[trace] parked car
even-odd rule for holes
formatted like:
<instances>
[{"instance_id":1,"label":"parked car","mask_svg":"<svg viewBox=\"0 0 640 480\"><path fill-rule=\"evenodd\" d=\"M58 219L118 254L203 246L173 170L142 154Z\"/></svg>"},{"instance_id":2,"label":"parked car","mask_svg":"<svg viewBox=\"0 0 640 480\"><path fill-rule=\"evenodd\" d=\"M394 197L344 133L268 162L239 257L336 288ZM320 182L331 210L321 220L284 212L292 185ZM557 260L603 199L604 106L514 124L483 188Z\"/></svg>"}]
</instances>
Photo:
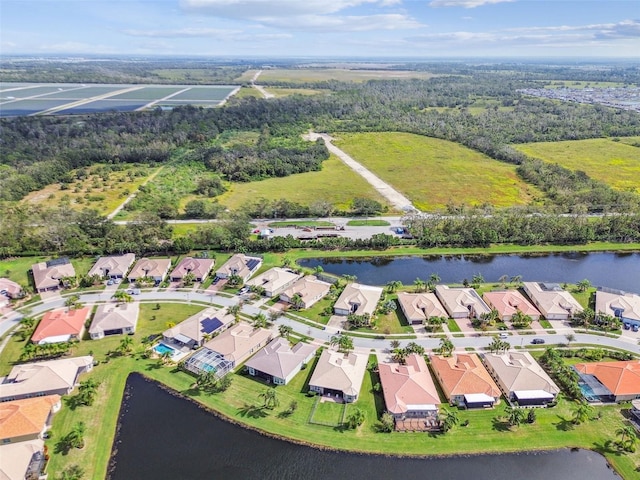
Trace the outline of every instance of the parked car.
<instances>
[{"instance_id":1,"label":"parked car","mask_svg":"<svg viewBox=\"0 0 640 480\"><path fill-rule=\"evenodd\" d=\"M114 285L114 281L110 279L111 280L108 280L106 284L109 286Z\"/></svg>"},{"instance_id":2,"label":"parked car","mask_svg":"<svg viewBox=\"0 0 640 480\"><path fill-rule=\"evenodd\" d=\"M634 332L638 332L639 329L637 324L633 324L632 327L632 331Z\"/></svg>"},{"instance_id":3,"label":"parked car","mask_svg":"<svg viewBox=\"0 0 640 480\"><path fill-rule=\"evenodd\" d=\"M535 338L530 342L533 344L544 344L545 342L546 341L542 338Z\"/></svg>"},{"instance_id":4,"label":"parked car","mask_svg":"<svg viewBox=\"0 0 640 480\"><path fill-rule=\"evenodd\" d=\"M630 324L625 322L624 324L623 322L623 327L625 330L629 330L631 327L631 325Z\"/></svg>"},{"instance_id":5,"label":"parked car","mask_svg":"<svg viewBox=\"0 0 640 480\"><path fill-rule=\"evenodd\" d=\"M501 339L505 339L509 337L510 336L506 333L500 333L499 336Z\"/></svg>"}]
</instances>

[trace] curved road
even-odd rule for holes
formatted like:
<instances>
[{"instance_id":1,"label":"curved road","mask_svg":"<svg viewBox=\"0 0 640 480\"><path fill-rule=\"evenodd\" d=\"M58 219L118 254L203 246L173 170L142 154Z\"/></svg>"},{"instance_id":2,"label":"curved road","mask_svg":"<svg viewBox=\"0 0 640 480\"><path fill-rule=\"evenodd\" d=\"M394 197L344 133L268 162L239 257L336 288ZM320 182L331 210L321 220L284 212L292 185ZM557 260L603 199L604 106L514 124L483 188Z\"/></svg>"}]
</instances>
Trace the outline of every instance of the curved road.
<instances>
[{"instance_id":1,"label":"curved road","mask_svg":"<svg viewBox=\"0 0 640 480\"><path fill-rule=\"evenodd\" d=\"M200 293L196 291L163 291L142 292L134 297L136 301L149 302L175 301L188 303L193 302L229 306L239 303L239 296L231 298L214 293ZM640 355L640 347L634 339L625 337L615 338L583 333L575 333L574 343L591 344L621 349ZM295 331L313 338L320 343L328 342L337 332L337 328L327 327L312 327L282 315L276 321L276 326L282 324L291 326ZM352 337L355 348L364 352L373 349L379 352L386 351L393 336L383 339ZM477 337L474 332L473 336L457 337L449 336L456 349L462 350L467 347L482 348L488 346L494 337L490 336ZM63 307L66 298L62 296L28 306L31 315L36 316L48 310ZM114 292L96 292L79 294L81 304L91 304L109 302ZM0 336L17 325L23 315L16 311L0 318ZM431 338L424 334L417 334L417 338L401 341L404 346L409 342L415 342L427 349L439 347L440 338ZM574 332L568 328L561 334L536 333L535 338L544 338L547 344L559 344L566 343L565 333ZM532 335L514 335L505 340L514 347L529 344ZM245 304L242 310L244 314L252 316L265 311L254 305ZM0 347L0 351L6 341Z\"/></svg>"}]
</instances>

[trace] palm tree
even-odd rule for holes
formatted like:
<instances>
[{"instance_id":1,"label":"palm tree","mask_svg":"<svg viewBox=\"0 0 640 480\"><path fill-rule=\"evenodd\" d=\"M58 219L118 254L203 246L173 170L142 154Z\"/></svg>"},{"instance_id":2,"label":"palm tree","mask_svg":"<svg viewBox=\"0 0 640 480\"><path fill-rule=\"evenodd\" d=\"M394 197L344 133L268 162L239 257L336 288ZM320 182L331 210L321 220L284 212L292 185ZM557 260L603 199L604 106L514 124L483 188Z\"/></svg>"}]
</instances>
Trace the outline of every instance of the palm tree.
<instances>
[{"instance_id":1,"label":"palm tree","mask_svg":"<svg viewBox=\"0 0 640 480\"><path fill-rule=\"evenodd\" d=\"M634 427L628 425L623 427L618 428L615 433L621 437L618 444L626 450L631 450L637 441L637 438Z\"/></svg>"},{"instance_id":2,"label":"palm tree","mask_svg":"<svg viewBox=\"0 0 640 480\"><path fill-rule=\"evenodd\" d=\"M415 291L418 292L422 292L425 290L426 286L426 282L423 280L419 278L416 278L414 282Z\"/></svg>"},{"instance_id":3,"label":"palm tree","mask_svg":"<svg viewBox=\"0 0 640 480\"><path fill-rule=\"evenodd\" d=\"M507 281L509 280L509 276L507 275L503 275L499 277L499 281L502 288L505 288L506 286Z\"/></svg>"},{"instance_id":4,"label":"palm tree","mask_svg":"<svg viewBox=\"0 0 640 480\"><path fill-rule=\"evenodd\" d=\"M189 271L184 276L182 280L182 282L183 286L187 287L192 286L195 282L196 278L193 272Z\"/></svg>"},{"instance_id":5,"label":"palm tree","mask_svg":"<svg viewBox=\"0 0 640 480\"><path fill-rule=\"evenodd\" d=\"M227 312L235 317L237 321L242 308L242 303L238 303L227 307Z\"/></svg>"},{"instance_id":6,"label":"palm tree","mask_svg":"<svg viewBox=\"0 0 640 480\"><path fill-rule=\"evenodd\" d=\"M393 280L395 281L391 281L386 284L386 288L389 293L393 293L403 286L402 282L398 280Z\"/></svg>"},{"instance_id":7,"label":"palm tree","mask_svg":"<svg viewBox=\"0 0 640 480\"><path fill-rule=\"evenodd\" d=\"M293 332L293 328L291 326L285 325L279 325L278 329L279 331L280 336L284 338L289 339L290 334Z\"/></svg>"},{"instance_id":8,"label":"palm tree","mask_svg":"<svg viewBox=\"0 0 640 480\"><path fill-rule=\"evenodd\" d=\"M118 290L113 294L112 299L116 300L119 303L129 303L133 301L133 296L129 294L124 290Z\"/></svg>"},{"instance_id":9,"label":"palm tree","mask_svg":"<svg viewBox=\"0 0 640 480\"><path fill-rule=\"evenodd\" d=\"M523 422L525 418L525 414L524 410L510 406L507 406L505 409L506 418L510 426L519 426Z\"/></svg>"},{"instance_id":10,"label":"palm tree","mask_svg":"<svg viewBox=\"0 0 640 480\"><path fill-rule=\"evenodd\" d=\"M500 315L498 311L496 309L492 309L488 312L480 315L480 320L484 323L488 325L495 325L496 321L500 319Z\"/></svg>"},{"instance_id":11,"label":"palm tree","mask_svg":"<svg viewBox=\"0 0 640 480\"><path fill-rule=\"evenodd\" d=\"M315 267L314 268L313 270L314 274L318 275L324 272L324 270L322 266L319 265Z\"/></svg>"},{"instance_id":12,"label":"palm tree","mask_svg":"<svg viewBox=\"0 0 640 480\"><path fill-rule=\"evenodd\" d=\"M347 283L351 283L356 281L357 279L358 278L354 275L345 274L341 276Z\"/></svg>"},{"instance_id":13,"label":"palm tree","mask_svg":"<svg viewBox=\"0 0 640 480\"><path fill-rule=\"evenodd\" d=\"M258 396L263 399L263 405L265 408L272 409L279 405L279 400L277 396L276 389L272 387L265 390Z\"/></svg>"},{"instance_id":14,"label":"palm tree","mask_svg":"<svg viewBox=\"0 0 640 480\"><path fill-rule=\"evenodd\" d=\"M588 403L584 401L580 401L577 405L573 412L573 417L572 422L577 425L585 422L590 419L593 411L593 407L588 404Z\"/></svg>"},{"instance_id":15,"label":"palm tree","mask_svg":"<svg viewBox=\"0 0 640 480\"><path fill-rule=\"evenodd\" d=\"M394 339L390 341L390 349L393 350L398 349L400 345L400 341Z\"/></svg>"},{"instance_id":16,"label":"palm tree","mask_svg":"<svg viewBox=\"0 0 640 480\"><path fill-rule=\"evenodd\" d=\"M291 303L293 306L295 310L299 310L304 307L303 306L303 300L301 295L297 293L291 297Z\"/></svg>"},{"instance_id":17,"label":"palm tree","mask_svg":"<svg viewBox=\"0 0 640 480\"><path fill-rule=\"evenodd\" d=\"M595 313L593 309L587 307L583 311L576 314L575 317L581 321L585 328L585 333L588 329L589 324L593 322L595 319Z\"/></svg>"},{"instance_id":18,"label":"palm tree","mask_svg":"<svg viewBox=\"0 0 640 480\"><path fill-rule=\"evenodd\" d=\"M480 284L484 283L484 279L482 275L480 273L476 273L478 274L473 275L472 279L472 283L474 288L478 288L480 285Z\"/></svg>"},{"instance_id":19,"label":"palm tree","mask_svg":"<svg viewBox=\"0 0 640 480\"><path fill-rule=\"evenodd\" d=\"M409 342L406 347L405 350L406 350L408 354L413 354L424 355L425 351L425 348L415 342Z\"/></svg>"},{"instance_id":20,"label":"palm tree","mask_svg":"<svg viewBox=\"0 0 640 480\"><path fill-rule=\"evenodd\" d=\"M79 465L73 464L66 468L61 474L58 478L61 480L81 480L84 476L85 472Z\"/></svg>"},{"instance_id":21,"label":"palm tree","mask_svg":"<svg viewBox=\"0 0 640 480\"><path fill-rule=\"evenodd\" d=\"M270 310L268 313L268 319L269 323L275 323L281 315L281 312L277 310Z\"/></svg>"},{"instance_id":22,"label":"palm tree","mask_svg":"<svg viewBox=\"0 0 640 480\"><path fill-rule=\"evenodd\" d=\"M252 324L256 328L265 328L267 325L267 319L265 315L261 312L254 316Z\"/></svg>"},{"instance_id":23,"label":"palm tree","mask_svg":"<svg viewBox=\"0 0 640 480\"><path fill-rule=\"evenodd\" d=\"M84 405L91 406L95 398L99 384L92 378L90 378L82 382L81 382L78 388L78 397L80 402Z\"/></svg>"},{"instance_id":24,"label":"palm tree","mask_svg":"<svg viewBox=\"0 0 640 480\"><path fill-rule=\"evenodd\" d=\"M520 285L520 284L522 281L522 275L516 275L512 277L511 278L511 283L515 285Z\"/></svg>"},{"instance_id":25,"label":"palm tree","mask_svg":"<svg viewBox=\"0 0 640 480\"><path fill-rule=\"evenodd\" d=\"M348 416L347 421L349 428L354 429L363 424L366 417L364 413L360 408L357 408Z\"/></svg>"},{"instance_id":26,"label":"palm tree","mask_svg":"<svg viewBox=\"0 0 640 480\"><path fill-rule=\"evenodd\" d=\"M350 336L344 335L337 336L332 336L330 340L330 346L336 346L339 352L347 353L354 349L353 341Z\"/></svg>"},{"instance_id":27,"label":"palm tree","mask_svg":"<svg viewBox=\"0 0 640 480\"><path fill-rule=\"evenodd\" d=\"M430 283L431 281L434 285L439 283L441 280L440 276L436 273L432 273L430 276Z\"/></svg>"},{"instance_id":28,"label":"palm tree","mask_svg":"<svg viewBox=\"0 0 640 480\"><path fill-rule=\"evenodd\" d=\"M586 292L592 286L591 282L587 279L584 279L576 283L576 286L579 292Z\"/></svg>"},{"instance_id":29,"label":"palm tree","mask_svg":"<svg viewBox=\"0 0 640 480\"><path fill-rule=\"evenodd\" d=\"M451 428L459 423L458 415L456 411L444 409L440 415L442 420L442 429L446 434Z\"/></svg>"},{"instance_id":30,"label":"palm tree","mask_svg":"<svg viewBox=\"0 0 640 480\"><path fill-rule=\"evenodd\" d=\"M519 310L518 309L516 313L512 315L512 323L514 326L523 327L527 327L531 324L532 320L531 316L530 316Z\"/></svg>"},{"instance_id":31,"label":"palm tree","mask_svg":"<svg viewBox=\"0 0 640 480\"><path fill-rule=\"evenodd\" d=\"M575 335L573 333L569 333L565 335L565 337L567 341L567 346L569 346L571 342L575 341L576 339Z\"/></svg>"},{"instance_id":32,"label":"palm tree","mask_svg":"<svg viewBox=\"0 0 640 480\"><path fill-rule=\"evenodd\" d=\"M84 439L84 434L86 430L85 424L81 421L74 425L71 431L66 435L65 439L68 445L72 447L80 449L84 447L85 444Z\"/></svg>"},{"instance_id":33,"label":"palm tree","mask_svg":"<svg viewBox=\"0 0 640 480\"><path fill-rule=\"evenodd\" d=\"M406 358L408 354L407 350L403 348L395 348L397 349L393 350L392 356L392 360L402 365L406 364Z\"/></svg>"},{"instance_id":34,"label":"palm tree","mask_svg":"<svg viewBox=\"0 0 640 480\"><path fill-rule=\"evenodd\" d=\"M445 337L446 338L441 338L440 341L439 352L446 357L450 357L452 353L455 348L451 340Z\"/></svg>"},{"instance_id":35,"label":"palm tree","mask_svg":"<svg viewBox=\"0 0 640 480\"><path fill-rule=\"evenodd\" d=\"M79 296L77 295L73 295L66 298L65 302L65 306L71 309L76 309L79 305Z\"/></svg>"},{"instance_id":36,"label":"palm tree","mask_svg":"<svg viewBox=\"0 0 640 480\"><path fill-rule=\"evenodd\" d=\"M126 336L121 339L119 346L118 344L117 350L123 353L128 353L130 352L132 348L133 340L130 336Z\"/></svg>"}]
</instances>

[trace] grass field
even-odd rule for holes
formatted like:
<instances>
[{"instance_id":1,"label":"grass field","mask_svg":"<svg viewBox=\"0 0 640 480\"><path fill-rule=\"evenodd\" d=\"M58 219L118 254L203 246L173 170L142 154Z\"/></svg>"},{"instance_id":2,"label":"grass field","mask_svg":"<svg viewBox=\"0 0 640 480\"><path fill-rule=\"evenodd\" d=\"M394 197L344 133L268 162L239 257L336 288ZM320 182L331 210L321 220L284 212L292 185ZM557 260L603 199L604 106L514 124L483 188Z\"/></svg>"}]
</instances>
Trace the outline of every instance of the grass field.
<instances>
[{"instance_id":1,"label":"grass field","mask_svg":"<svg viewBox=\"0 0 640 480\"><path fill-rule=\"evenodd\" d=\"M624 143L625 144L635 146L637 149L639 144L640 146L640 136L635 136L633 137L620 137L619 139L620 143Z\"/></svg>"},{"instance_id":2,"label":"grass field","mask_svg":"<svg viewBox=\"0 0 640 480\"><path fill-rule=\"evenodd\" d=\"M261 98L262 98L262 94L257 90L254 88L248 87L244 87L244 86L240 88L240 90L233 96L236 98L240 98L238 99L250 97Z\"/></svg>"},{"instance_id":3,"label":"grass field","mask_svg":"<svg viewBox=\"0 0 640 480\"><path fill-rule=\"evenodd\" d=\"M514 166L502 163L455 143L412 134L387 132L377 133L337 134L334 143L395 188L404 194L421 210L430 211L442 209L449 203L457 204L480 205L486 203L499 207L530 204L543 194L517 177Z\"/></svg>"},{"instance_id":4,"label":"grass field","mask_svg":"<svg viewBox=\"0 0 640 480\"><path fill-rule=\"evenodd\" d=\"M528 155L539 158L548 162L555 163L572 170L581 170L594 179L602 181L617 189L640 192L640 149L622 142L617 142L612 139L591 139L587 140L534 143L514 146L520 151Z\"/></svg>"},{"instance_id":5,"label":"grass field","mask_svg":"<svg viewBox=\"0 0 640 480\"><path fill-rule=\"evenodd\" d=\"M94 209L104 215L110 213L125 200L129 193L133 192L156 170L144 165L125 165L123 170L117 171L111 171L111 166L97 164L82 170L86 173L86 177L76 169L71 175L84 177L66 185L63 190L63 184L57 183L49 185L40 190L32 192L23 199L22 203L39 204L50 206L66 206L75 210L80 210L86 208Z\"/></svg>"},{"instance_id":6,"label":"grass field","mask_svg":"<svg viewBox=\"0 0 640 480\"><path fill-rule=\"evenodd\" d=\"M343 68L322 68L304 69L281 69L263 70L258 80L258 83L263 82L293 83L318 82L332 80L358 82L362 82L374 79L407 79L412 78L427 79L433 77L433 74L426 72L375 69L367 70L362 69L354 70Z\"/></svg>"},{"instance_id":7,"label":"grass field","mask_svg":"<svg viewBox=\"0 0 640 480\"><path fill-rule=\"evenodd\" d=\"M231 209L236 209L248 202L263 198L267 200L277 200L282 198L308 206L319 199L330 202L339 209L348 210L352 199L356 197L364 197L374 199L386 205L385 199L381 196L363 179L340 161L337 157L332 156L322 163L322 171L302 173L280 178L273 178L255 182L231 184L228 191L218 197L220 203Z\"/></svg>"},{"instance_id":8,"label":"grass field","mask_svg":"<svg viewBox=\"0 0 640 480\"><path fill-rule=\"evenodd\" d=\"M276 97L284 97L294 95L303 95L308 96L312 95L325 94L330 92L327 90L307 89L281 88L270 87L265 89L268 92L272 94Z\"/></svg>"}]
</instances>

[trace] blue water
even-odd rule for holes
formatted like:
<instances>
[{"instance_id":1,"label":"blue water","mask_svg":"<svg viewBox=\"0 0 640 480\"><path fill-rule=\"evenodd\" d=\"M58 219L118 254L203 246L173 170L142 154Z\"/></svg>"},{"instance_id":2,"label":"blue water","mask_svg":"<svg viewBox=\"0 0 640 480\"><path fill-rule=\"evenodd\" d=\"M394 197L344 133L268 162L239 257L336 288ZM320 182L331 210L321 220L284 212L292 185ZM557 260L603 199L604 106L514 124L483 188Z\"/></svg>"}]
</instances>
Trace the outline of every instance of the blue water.
<instances>
[{"instance_id":1,"label":"blue water","mask_svg":"<svg viewBox=\"0 0 640 480\"><path fill-rule=\"evenodd\" d=\"M584 383L579 383L579 386L584 396L587 400L588 401L595 401L599 400L599 399L593 390L588 384Z\"/></svg>"},{"instance_id":2,"label":"blue water","mask_svg":"<svg viewBox=\"0 0 640 480\"><path fill-rule=\"evenodd\" d=\"M160 355L162 355L165 353L170 353L172 356L175 352L176 351L174 349L162 343L160 343L154 347L154 351Z\"/></svg>"}]
</instances>

